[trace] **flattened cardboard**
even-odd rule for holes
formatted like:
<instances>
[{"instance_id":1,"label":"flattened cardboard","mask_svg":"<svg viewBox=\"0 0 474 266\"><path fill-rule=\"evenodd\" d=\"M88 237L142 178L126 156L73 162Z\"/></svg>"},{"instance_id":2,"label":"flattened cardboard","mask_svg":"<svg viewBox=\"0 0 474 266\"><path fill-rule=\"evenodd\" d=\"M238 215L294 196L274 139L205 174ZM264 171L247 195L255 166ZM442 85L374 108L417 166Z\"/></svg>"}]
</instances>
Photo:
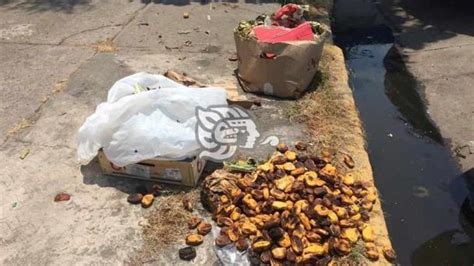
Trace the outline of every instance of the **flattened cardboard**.
<instances>
[{"instance_id":1,"label":"flattened cardboard","mask_svg":"<svg viewBox=\"0 0 474 266\"><path fill-rule=\"evenodd\" d=\"M187 160L177 161L154 159L145 160L136 164L132 164L122 167L115 166L113 163L108 160L103 151L99 151L98 156L100 166L104 174L109 175L120 176L145 180L193 187L197 185L200 176L206 163L205 160L195 158Z\"/></svg>"},{"instance_id":2,"label":"flattened cardboard","mask_svg":"<svg viewBox=\"0 0 474 266\"><path fill-rule=\"evenodd\" d=\"M262 43L253 38L249 39L243 39L238 34L234 34L238 59L238 75L242 83L244 90L249 92L284 98L299 98L306 91L314 76L317 70L325 40L328 34L326 30L321 36L315 37L315 41L306 41L271 43ZM272 58L268 58L263 55L272 55Z\"/></svg>"}]
</instances>

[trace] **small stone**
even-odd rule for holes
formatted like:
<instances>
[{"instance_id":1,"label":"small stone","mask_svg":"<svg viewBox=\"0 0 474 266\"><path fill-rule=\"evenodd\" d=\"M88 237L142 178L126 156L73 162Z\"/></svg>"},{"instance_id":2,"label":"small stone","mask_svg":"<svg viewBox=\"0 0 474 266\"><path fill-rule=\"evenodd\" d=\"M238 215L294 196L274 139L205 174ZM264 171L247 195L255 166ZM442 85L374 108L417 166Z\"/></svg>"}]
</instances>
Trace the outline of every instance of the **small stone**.
<instances>
[{"instance_id":1,"label":"small stone","mask_svg":"<svg viewBox=\"0 0 474 266\"><path fill-rule=\"evenodd\" d=\"M183 14L183 18L186 19L187 19L191 16L190 15L188 12L184 12Z\"/></svg>"},{"instance_id":2,"label":"small stone","mask_svg":"<svg viewBox=\"0 0 474 266\"><path fill-rule=\"evenodd\" d=\"M150 192L155 196L155 197L160 195L162 190L162 188L159 184L156 184L152 185Z\"/></svg>"},{"instance_id":3,"label":"small stone","mask_svg":"<svg viewBox=\"0 0 474 266\"><path fill-rule=\"evenodd\" d=\"M130 194L127 198L127 201L132 204L137 204L141 203L143 196L141 193L132 193L134 194Z\"/></svg>"},{"instance_id":4,"label":"small stone","mask_svg":"<svg viewBox=\"0 0 474 266\"><path fill-rule=\"evenodd\" d=\"M141 200L142 206L143 208L147 208L151 206L154 200L154 198L153 194L148 194L144 196L143 195L142 202Z\"/></svg>"},{"instance_id":5,"label":"small stone","mask_svg":"<svg viewBox=\"0 0 474 266\"><path fill-rule=\"evenodd\" d=\"M179 249L179 255L180 259L185 260L189 260L187 261L194 259L196 256L196 251L194 247L187 247Z\"/></svg>"},{"instance_id":6,"label":"small stone","mask_svg":"<svg viewBox=\"0 0 474 266\"><path fill-rule=\"evenodd\" d=\"M71 196L69 194L62 192L60 193L59 193L55 196L54 201L56 202L63 201L67 201L69 200Z\"/></svg>"}]
</instances>

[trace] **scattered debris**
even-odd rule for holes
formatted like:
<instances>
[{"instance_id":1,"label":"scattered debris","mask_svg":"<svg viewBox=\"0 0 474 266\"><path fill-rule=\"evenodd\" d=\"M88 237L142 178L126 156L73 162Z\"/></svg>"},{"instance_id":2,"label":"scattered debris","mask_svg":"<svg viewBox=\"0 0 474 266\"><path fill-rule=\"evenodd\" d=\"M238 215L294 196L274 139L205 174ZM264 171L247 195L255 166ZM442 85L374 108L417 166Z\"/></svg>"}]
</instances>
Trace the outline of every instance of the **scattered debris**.
<instances>
[{"instance_id":1,"label":"scattered debris","mask_svg":"<svg viewBox=\"0 0 474 266\"><path fill-rule=\"evenodd\" d=\"M294 262L313 264L325 255L329 262L333 253L342 256L350 254L353 247L360 240L364 240L366 255L370 260L379 259L379 251L375 245L377 234L369 224L371 210L377 199L377 191L372 183L356 181L351 173L341 173L332 163L333 153L329 152L316 156L308 154L304 151L293 151L282 143L277 149L283 153L274 154L270 160L257 166L257 170L252 173L241 173L239 177L235 178L236 173L227 173L234 178L226 178L219 182L211 176L211 184L218 184L212 186L204 179L204 189L212 189L211 194L221 191L221 193L208 198L218 199L218 203L207 204L217 206L213 215L221 229L219 236L215 240L216 246L221 247L234 243L240 246L245 243L238 243L239 239L247 239L251 241L249 256L256 256L262 264L274 260L290 259ZM225 173L219 170L220 176Z\"/></svg>"},{"instance_id":2,"label":"scattered debris","mask_svg":"<svg viewBox=\"0 0 474 266\"><path fill-rule=\"evenodd\" d=\"M22 161L23 160L30 154L30 150L29 148L25 148L21 150L19 157Z\"/></svg>"},{"instance_id":3,"label":"scattered debris","mask_svg":"<svg viewBox=\"0 0 474 266\"><path fill-rule=\"evenodd\" d=\"M195 87L206 87L206 85L187 76L186 75L185 73L181 74L180 74L177 72L172 70L168 70L168 71L164 73L164 76L170 79L182 84L186 86Z\"/></svg>"},{"instance_id":4,"label":"scattered debris","mask_svg":"<svg viewBox=\"0 0 474 266\"><path fill-rule=\"evenodd\" d=\"M396 262L397 258L397 256L395 252L392 248L388 247L384 247L386 248L383 248L383 252L384 256L387 260L388 261L392 263Z\"/></svg>"},{"instance_id":5,"label":"scattered debris","mask_svg":"<svg viewBox=\"0 0 474 266\"><path fill-rule=\"evenodd\" d=\"M193 216L188 222L188 228L190 229L194 229L201 223L203 219L196 216Z\"/></svg>"},{"instance_id":6,"label":"scattered debris","mask_svg":"<svg viewBox=\"0 0 474 266\"><path fill-rule=\"evenodd\" d=\"M149 26L149 23L145 22L142 22L137 24L140 26Z\"/></svg>"},{"instance_id":7,"label":"scattered debris","mask_svg":"<svg viewBox=\"0 0 474 266\"><path fill-rule=\"evenodd\" d=\"M191 201L188 197L183 197L183 200L182 201L184 209L190 212L194 211L193 210L193 205Z\"/></svg>"},{"instance_id":8,"label":"scattered debris","mask_svg":"<svg viewBox=\"0 0 474 266\"><path fill-rule=\"evenodd\" d=\"M238 161L227 163L229 162L224 162L224 169L229 170L227 171L247 172L253 172L256 168L256 162L254 159L250 158L249 159L245 161L243 160L236 160Z\"/></svg>"},{"instance_id":9,"label":"scattered debris","mask_svg":"<svg viewBox=\"0 0 474 266\"><path fill-rule=\"evenodd\" d=\"M297 141L295 144L295 148L300 151L302 151L306 150L307 146L306 143L305 143L302 141Z\"/></svg>"},{"instance_id":10,"label":"scattered debris","mask_svg":"<svg viewBox=\"0 0 474 266\"><path fill-rule=\"evenodd\" d=\"M190 234L186 237L185 241L187 245L193 246L197 246L203 243L204 237L202 235L198 234Z\"/></svg>"},{"instance_id":11,"label":"scattered debris","mask_svg":"<svg viewBox=\"0 0 474 266\"><path fill-rule=\"evenodd\" d=\"M391 138L393 138L393 134L391 133L390 132L387 136Z\"/></svg>"},{"instance_id":12,"label":"scattered debris","mask_svg":"<svg viewBox=\"0 0 474 266\"><path fill-rule=\"evenodd\" d=\"M474 141L469 141L467 144L463 145L457 145L454 149L456 156L465 159L470 154L474 154Z\"/></svg>"},{"instance_id":13,"label":"scattered debris","mask_svg":"<svg viewBox=\"0 0 474 266\"><path fill-rule=\"evenodd\" d=\"M171 50L175 49L179 49L181 47L177 46L171 46L165 45L165 49Z\"/></svg>"},{"instance_id":14,"label":"scattered debris","mask_svg":"<svg viewBox=\"0 0 474 266\"><path fill-rule=\"evenodd\" d=\"M205 30L205 34L208 34L209 36L210 32L209 30Z\"/></svg>"},{"instance_id":15,"label":"scattered debris","mask_svg":"<svg viewBox=\"0 0 474 266\"><path fill-rule=\"evenodd\" d=\"M191 46L192 45L192 41L188 40L186 41L185 41L184 45L187 46Z\"/></svg>"},{"instance_id":16,"label":"scattered debris","mask_svg":"<svg viewBox=\"0 0 474 266\"><path fill-rule=\"evenodd\" d=\"M183 18L186 19L188 19L190 16L189 12L184 12L183 14Z\"/></svg>"},{"instance_id":17,"label":"scattered debris","mask_svg":"<svg viewBox=\"0 0 474 266\"><path fill-rule=\"evenodd\" d=\"M90 45L90 47L96 49L98 53L99 52L114 52L118 50L118 48L116 48L112 39L113 38L107 38L106 40L98 42L95 44Z\"/></svg>"},{"instance_id":18,"label":"scattered debris","mask_svg":"<svg viewBox=\"0 0 474 266\"><path fill-rule=\"evenodd\" d=\"M161 193L163 188L158 184L153 184L150 190L150 193L154 195L155 197L160 196Z\"/></svg>"},{"instance_id":19,"label":"scattered debris","mask_svg":"<svg viewBox=\"0 0 474 266\"><path fill-rule=\"evenodd\" d=\"M70 200L70 195L64 192L60 192L62 193L58 193L54 198L54 200L55 202L66 201Z\"/></svg>"},{"instance_id":20,"label":"scattered debris","mask_svg":"<svg viewBox=\"0 0 474 266\"><path fill-rule=\"evenodd\" d=\"M187 247L179 249L179 255L180 259L185 260L189 260L187 261L194 259L196 256L196 251L194 247Z\"/></svg>"},{"instance_id":21,"label":"scattered debris","mask_svg":"<svg viewBox=\"0 0 474 266\"><path fill-rule=\"evenodd\" d=\"M230 61L238 61L238 57L236 53L234 53L227 59Z\"/></svg>"},{"instance_id":22,"label":"scattered debris","mask_svg":"<svg viewBox=\"0 0 474 266\"><path fill-rule=\"evenodd\" d=\"M191 31L189 30L186 30L182 31L178 31L178 34L182 34L182 35L191 33Z\"/></svg>"},{"instance_id":23,"label":"scattered debris","mask_svg":"<svg viewBox=\"0 0 474 266\"><path fill-rule=\"evenodd\" d=\"M346 154L344 154L343 161L347 167L351 169L354 168L355 164L354 160L353 159L350 155Z\"/></svg>"},{"instance_id":24,"label":"scattered debris","mask_svg":"<svg viewBox=\"0 0 474 266\"><path fill-rule=\"evenodd\" d=\"M429 196L429 190L425 187L419 186L415 186L417 187L413 187L413 195L420 198L424 198Z\"/></svg>"},{"instance_id":25,"label":"scattered debris","mask_svg":"<svg viewBox=\"0 0 474 266\"><path fill-rule=\"evenodd\" d=\"M211 16L209 15L207 15L207 20L210 21L211 20Z\"/></svg>"},{"instance_id":26,"label":"scattered debris","mask_svg":"<svg viewBox=\"0 0 474 266\"><path fill-rule=\"evenodd\" d=\"M139 193L132 193L134 194L130 194L127 198L127 201L132 204L137 204L141 203L143 198L143 194Z\"/></svg>"},{"instance_id":27,"label":"scattered debris","mask_svg":"<svg viewBox=\"0 0 474 266\"><path fill-rule=\"evenodd\" d=\"M147 208L151 206L154 200L154 198L153 194L148 194L144 195L141 201L142 206L143 208Z\"/></svg>"},{"instance_id":28,"label":"scattered debris","mask_svg":"<svg viewBox=\"0 0 474 266\"><path fill-rule=\"evenodd\" d=\"M14 202L13 204L12 202L12 208L14 208L18 207L19 203L18 205L18 202Z\"/></svg>"}]
</instances>

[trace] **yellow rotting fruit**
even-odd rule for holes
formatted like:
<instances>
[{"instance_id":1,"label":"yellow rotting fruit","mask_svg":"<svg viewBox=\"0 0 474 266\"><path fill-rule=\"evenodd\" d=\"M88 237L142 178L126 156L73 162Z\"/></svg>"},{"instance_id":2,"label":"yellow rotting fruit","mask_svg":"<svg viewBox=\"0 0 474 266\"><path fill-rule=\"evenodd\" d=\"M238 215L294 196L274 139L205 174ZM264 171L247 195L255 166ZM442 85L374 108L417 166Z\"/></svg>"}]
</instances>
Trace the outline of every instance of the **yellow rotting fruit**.
<instances>
[{"instance_id":1,"label":"yellow rotting fruit","mask_svg":"<svg viewBox=\"0 0 474 266\"><path fill-rule=\"evenodd\" d=\"M286 257L286 248L282 247L275 247L277 248L273 248L271 252L273 257L276 259L281 260L285 259Z\"/></svg>"},{"instance_id":2,"label":"yellow rotting fruit","mask_svg":"<svg viewBox=\"0 0 474 266\"><path fill-rule=\"evenodd\" d=\"M233 242L227 237L229 236L225 235L222 234L217 237L216 236L215 242L216 246L221 247L223 247Z\"/></svg>"},{"instance_id":3,"label":"yellow rotting fruit","mask_svg":"<svg viewBox=\"0 0 474 266\"><path fill-rule=\"evenodd\" d=\"M234 209L230 215L230 218L234 221L235 221L239 220L241 213L241 209L238 207L234 208Z\"/></svg>"},{"instance_id":4,"label":"yellow rotting fruit","mask_svg":"<svg viewBox=\"0 0 474 266\"><path fill-rule=\"evenodd\" d=\"M236 242L239 238L240 237L238 233L237 228L233 227L235 228L232 228L228 230L227 231L227 235L232 242Z\"/></svg>"},{"instance_id":5,"label":"yellow rotting fruit","mask_svg":"<svg viewBox=\"0 0 474 266\"><path fill-rule=\"evenodd\" d=\"M304 249L304 254L314 254L318 256L324 255L325 254L325 250L324 246L316 243L311 243L309 246Z\"/></svg>"},{"instance_id":6,"label":"yellow rotting fruit","mask_svg":"<svg viewBox=\"0 0 474 266\"><path fill-rule=\"evenodd\" d=\"M287 248L291 246L291 241L288 233L286 231L283 235L283 236L280 240L279 239L277 243L280 247L284 247Z\"/></svg>"},{"instance_id":7,"label":"yellow rotting fruit","mask_svg":"<svg viewBox=\"0 0 474 266\"><path fill-rule=\"evenodd\" d=\"M271 161L275 164L273 165L279 165L283 164L287 162L287 160L286 156L282 155L278 155L274 157L273 157Z\"/></svg>"},{"instance_id":8,"label":"yellow rotting fruit","mask_svg":"<svg viewBox=\"0 0 474 266\"><path fill-rule=\"evenodd\" d=\"M303 252L304 248L301 238L297 236L293 235L290 239L291 239L291 247L295 253L296 254L301 254Z\"/></svg>"},{"instance_id":9,"label":"yellow rotting fruit","mask_svg":"<svg viewBox=\"0 0 474 266\"><path fill-rule=\"evenodd\" d=\"M344 185L341 188L341 190L345 195L352 196L353 194L352 188L351 190L348 186Z\"/></svg>"},{"instance_id":10,"label":"yellow rotting fruit","mask_svg":"<svg viewBox=\"0 0 474 266\"><path fill-rule=\"evenodd\" d=\"M286 151L284 154L286 157L288 161L292 161L296 160L296 153L292 151Z\"/></svg>"},{"instance_id":11,"label":"yellow rotting fruit","mask_svg":"<svg viewBox=\"0 0 474 266\"><path fill-rule=\"evenodd\" d=\"M272 195L275 199L280 200L285 200L286 198L286 194L282 191L276 188L272 188L270 191L270 195Z\"/></svg>"},{"instance_id":12,"label":"yellow rotting fruit","mask_svg":"<svg viewBox=\"0 0 474 266\"><path fill-rule=\"evenodd\" d=\"M354 215L360 212L360 210L359 206L355 205L354 203L353 205L349 206L349 213L350 215Z\"/></svg>"},{"instance_id":13,"label":"yellow rotting fruit","mask_svg":"<svg viewBox=\"0 0 474 266\"><path fill-rule=\"evenodd\" d=\"M288 151L289 148L288 147L286 144L280 143L282 144L278 144L276 148L279 152L284 153L287 151Z\"/></svg>"},{"instance_id":14,"label":"yellow rotting fruit","mask_svg":"<svg viewBox=\"0 0 474 266\"><path fill-rule=\"evenodd\" d=\"M222 195L220 198L221 203L225 205L225 204L229 203L229 200L227 196L226 195Z\"/></svg>"},{"instance_id":15,"label":"yellow rotting fruit","mask_svg":"<svg viewBox=\"0 0 474 266\"><path fill-rule=\"evenodd\" d=\"M314 171L309 171L305 173L305 175L310 176L315 178L318 177L317 173Z\"/></svg>"},{"instance_id":16,"label":"yellow rotting fruit","mask_svg":"<svg viewBox=\"0 0 474 266\"><path fill-rule=\"evenodd\" d=\"M309 204L307 200L299 200L293 205L296 207L298 207L299 206L302 210L309 206Z\"/></svg>"},{"instance_id":17,"label":"yellow rotting fruit","mask_svg":"<svg viewBox=\"0 0 474 266\"><path fill-rule=\"evenodd\" d=\"M292 163L290 162L288 162L282 165L283 170L284 170L288 172L290 172L296 169L295 165Z\"/></svg>"},{"instance_id":18,"label":"yellow rotting fruit","mask_svg":"<svg viewBox=\"0 0 474 266\"><path fill-rule=\"evenodd\" d=\"M377 198L376 193L374 192L369 192L366 197L367 200L371 202L375 202Z\"/></svg>"},{"instance_id":19,"label":"yellow rotting fruit","mask_svg":"<svg viewBox=\"0 0 474 266\"><path fill-rule=\"evenodd\" d=\"M257 167L258 170L261 170L265 172L273 172L274 170L274 166L271 162L267 162L267 163L262 164Z\"/></svg>"},{"instance_id":20,"label":"yellow rotting fruit","mask_svg":"<svg viewBox=\"0 0 474 266\"><path fill-rule=\"evenodd\" d=\"M330 176L332 177L336 176L337 170L333 165L328 163L320 170L320 173L326 176Z\"/></svg>"},{"instance_id":21,"label":"yellow rotting fruit","mask_svg":"<svg viewBox=\"0 0 474 266\"><path fill-rule=\"evenodd\" d=\"M300 167L298 168L294 169L296 170L292 170L290 174L295 177L301 175L305 173L305 171L304 167Z\"/></svg>"},{"instance_id":22,"label":"yellow rotting fruit","mask_svg":"<svg viewBox=\"0 0 474 266\"><path fill-rule=\"evenodd\" d=\"M283 210L287 209L287 205L286 202L280 201L274 201L272 204L273 209L278 210Z\"/></svg>"},{"instance_id":23,"label":"yellow rotting fruit","mask_svg":"<svg viewBox=\"0 0 474 266\"><path fill-rule=\"evenodd\" d=\"M248 208L252 209L253 211L257 207L257 203L252 197L250 194L246 194L243 198L242 200Z\"/></svg>"},{"instance_id":24,"label":"yellow rotting fruit","mask_svg":"<svg viewBox=\"0 0 474 266\"><path fill-rule=\"evenodd\" d=\"M319 228L315 230L315 232L322 236L328 236L329 234L329 232L324 229L320 228Z\"/></svg>"},{"instance_id":25,"label":"yellow rotting fruit","mask_svg":"<svg viewBox=\"0 0 474 266\"><path fill-rule=\"evenodd\" d=\"M341 195L341 202L346 205L350 205L354 204L354 202L349 196L345 195Z\"/></svg>"},{"instance_id":26,"label":"yellow rotting fruit","mask_svg":"<svg viewBox=\"0 0 474 266\"><path fill-rule=\"evenodd\" d=\"M318 187L322 186L326 184L324 180L320 179L320 178L307 175L306 175L304 180L306 185L310 187L314 187L318 186Z\"/></svg>"},{"instance_id":27,"label":"yellow rotting fruit","mask_svg":"<svg viewBox=\"0 0 474 266\"><path fill-rule=\"evenodd\" d=\"M361 205L362 208L368 211L371 211L373 207L373 203L372 202L368 200L364 200Z\"/></svg>"},{"instance_id":28,"label":"yellow rotting fruit","mask_svg":"<svg viewBox=\"0 0 474 266\"><path fill-rule=\"evenodd\" d=\"M195 246L200 245L203 241L204 237L202 235L198 234L189 234L186 238L186 244L191 246Z\"/></svg>"},{"instance_id":29,"label":"yellow rotting fruit","mask_svg":"<svg viewBox=\"0 0 474 266\"><path fill-rule=\"evenodd\" d=\"M197 230L197 232L201 235L205 236L206 235L212 230L212 225L210 223L206 222L202 222L198 225Z\"/></svg>"},{"instance_id":30,"label":"yellow rotting fruit","mask_svg":"<svg viewBox=\"0 0 474 266\"><path fill-rule=\"evenodd\" d=\"M352 169L353 167L354 169L355 164L353 159L350 155L344 154L343 161L345 163L347 167Z\"/></svg>"},{"instance_id":31,"label":"yellow rotting fruit","mask_svg":"<svg viewBox=\"0 0 474 266\"><path fill-rule=\"evenodd\" d=\"M298 216L302 225L303 225L306 230L311 230L311 226L309 218L305 215L306 214L301 212Z\"/></svg>"},{"instance_id":32,"label":"yellow rotting fruit","mask_svg":"<svg viewBox=\"0 0 474 266\"><path fill-rule=\"evenodd\" d=\"M241 189L237 188L233 188L231 191L231 197L234 199L239 197L242 192Z\"/></svg>"},{"instance_id":33,"label":"yellow rotting fruit","mask_svg":"<svg viewBox=\"0 0 474 266\"><path fill-rule=\"evenodd\" d=\"M369 225L365 225L362 231L362 236L364 241L369 242L374 242L375 240L375 235L373 230L371 226Z\"/></svg>"},{"instance_id":34,"label":"yellow rotting fruit","mask_svg":"<svg viewBox=\"0 0 474 266\"><path fill-rule=\"evenodd\" d=\"M260 240L252 244L252 246L251 246L253 251L258 252L258 253L263 251L266 250L271 247L271 242L269 241L264 240Z\"/></svg>"},{"instance_id":35,"label":"yellow rotting fruit","mask_svg":"<svg viewBox=\"0 0 474 266\"><path fill-rule=\"evenodd\" d=\"M218 217L216 222L218 226L222 227L225 226L232 226L233 224L233 220L228 217L220 216L222 217Z\"/></svg>"},{"instance_id":36,"label":"yellow rotting fruit","mask_svg":"<svg viewBox=\"0 0 474 266\"><path fill-rule=\"evenodd\" d=\"M264 200L268 200L269 196L270 196L270 192L268 191L270 191L268 187L264 187L266 188L263 188L262 193L263 191L263 196Z\"/></svg>"},{"instance_id":37,"label":"yellow rotting fruit","mask_svg":"<svg viewBox=\"0 0 474 266\"><path fill-rule=\"evenodd\" d=\"M342 237L347 239L352 243L356 243L359 238L359 236L356 228L345 228L342 233Z\"/></svg>"},{"instance_id":38,"label":"yellow rotting fruit","mask_svg":"<svg viewBox=\"0 0 474 266\"><path fill-rule=\"evenodd\" d=\"M337 215L334 211L330 210L329 210L327 215L331 223L337 223L339 220Z\"/></svg>"},{"instance_id":39,"label":"yellow rotting fruit","mask_svg":"<svg viewBox=\"0 0 474 266\"><path fill-rule=\"evenodd\" d=\"M320 242L322 238L320 235L315 232L308 232L306 235L307 239L311 242Z\"/></svg>"},{"instance_id":40,"label":"yellow rotting fruit","mask_svg":"<svg viewBox=\"0 0 474 266\"><path fill-rule=\"evenodd\" d=\"M355 224L354 221L346 219L343 219L339 221L339 225L342 227L354 227Z\"/></svg>"},{"instance_id":41,"label":"yellow rotting fruit","mask_svg":"<svg viewBox=\"0 0 474 266\"><path fill-rule=\"evenodd\" d=\"M350 217L350 220L355 221L359 221L361 218L361 214L359 213L356 214Z\"/></svg>"},{"instance_id":42,"label":"yellow rotting fruit","mask_svg":"<svg viewBox=\"0 0 474 266\"><path fill-rule=\"evenodd\" d=\"M383 250L384 258L385 256L386 260L392 263L393 263L397 260L397 256L395 252L392 248L388 247L384 247Z\"/></svg>"},{"instance_id":43,"label":"yellow rotting fruit","mask_svg":"<svg viewBox=\"0 0 474 266\"><path fill-rule=\"evenodd\" d=\"M292 188L291 187L295 179L293 176L288 175L286 176L281 178L274 181L276 188L282 191L286 191L284 190L288 187Z\"/></svg>"},{"instance_id":44,"label":"yellow rotting fruit","mask_svg":"<svg viewBox=\"0 0 474 266\"><path fill-rule=\"evenodd\" d=\"M350 253L351 252L351 248L350 244L347 240L343 239L340 239L334 246L336 252L340 255L346 255Z\"/></svg>"},{"instance_id":45,"label":"yellow rotting fruit","mask_svg":"<svg viewBox=\"0 0 474 266\"><path fill-rule=\"evenodd\" d=\"M243 234L248 235L253 235L257 233L257 226L252 223L248 222L244 222L241 227L241 230Z\"/></svg>"},{"instance_id":46,"label":"yellow rotting fruit","mask_svg":"<svg viewBox=\"0 0 474 266\"><path fill-rule=\"evenodd\" d=\"M143 208L147 208L151 206L154 200L154 195L152 194L148 194L144 196L143 195L141 202L141 204Z\"/></svg>"},{"instance_id":47,"label":"yellow rotting fruit","mask_svg":"<svg viewBox=\"0 0 474 266\"><path fill-rule=\"evenodd\" d=\"M337 206L333 206L333 209L339 218L343 219L348 217L346 209L342 207Z\"/></svg>"},{"instance_id":48,"label":"yellow rotting fruit","mask_svg":"<svg viewBox=\"0 0 474 266\"><path fill-rule=\"evenodd\" d=\"M325 206L318 204L314 207L314 211L320 216L324 217L328 215L329 211Z\"/></svg>"},{"instance_id":49,"label":"yellow rotting fruit","mask_svg":"<svg viewBox=\"0 0 474 266\"><path fill-rule=\"evenodd\" d=\"M201 218L194 216L188 221L188 228L190 229L194 229L202 222L202 218Z\"/></svg>"},{"instance_id":50,"label":"yellow rotting fruit","mask_svg":"<svg viewBox=\"0 0 474 266\"><path fill-rule=\"evenodd\" d=\"M237 250L239 251L243 251L247 250L249 246L248 242L245 238L241 238L237 241L236 241L235 245Z\"/></svg>"},{"instance_id":51,"label":"yellow rotting fruit","mask_svg":"<svg viewBox=\"0 0 474 266\"><path fill-rule=\"evenodd\" d=\"M366 254L367 258L368 258L373 261L375 261L379 259L379 253L376 247L366 247Z\"/></svg>"},{"instance_id":52,"label":"yellow rotting fruit","mask_svg":"<svg viewBox=\"0 0 474 266\"><path fill-rule=\"evenodd\" d=\"M350 186L354 184L354 177L352 173L350 173L346 174L343 178L343 183L346 185Z\"/></svg>"},{"instance_id":53,"label":"yellow rotting fruit","mask_svg":"<svg viewBox=\"0 0 474 266\"><path fill-rule=\"evenodd\" d=\"M290 210L292 209L294 204L293 201L289 200L286 201L287 207L287 209Z\"/></svg>"}]
</instances>

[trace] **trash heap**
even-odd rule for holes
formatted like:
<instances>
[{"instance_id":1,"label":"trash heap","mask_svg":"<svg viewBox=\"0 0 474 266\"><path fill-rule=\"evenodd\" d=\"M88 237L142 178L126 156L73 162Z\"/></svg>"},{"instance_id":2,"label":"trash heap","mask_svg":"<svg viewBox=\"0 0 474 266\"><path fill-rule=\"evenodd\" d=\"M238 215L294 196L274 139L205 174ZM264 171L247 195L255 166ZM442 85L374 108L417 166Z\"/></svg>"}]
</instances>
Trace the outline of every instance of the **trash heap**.
<instances>
[{"instance_id":1,"label":"trash heap","mask_svg":"<svg viewBox=\"0 0 474 266\"><path fill-rule=\"evenodd\" d=\"M238 59L238 76L245 91L255 93L285 98L299 98L307 89L317 70L323 47L328 32L323 25L315 21L306 21L304 17L306 7L294 4L288 4L278 9L272 16L260 15L255 20L241 21L234 30L234 34Z\"/></svg>"},{"instance_id":2,"label":"trash heap","mask_svg":"<svg viewBox=\"0 0 474 266\"><path fill-rule=\"evenodd\" d=\"M349 255L356 245L363 245L365 257L376 262L383 255L390 263L396 260L395 252L389 247L380 248L376 243L377 238L370 224L370 213L377 198L376 190L372 183L356 181L352 173L345 173L331 164L332 156L327 152L321 157L308 154L303 143L296 143L297 150L291 150L284 144L277 145L277 151L267 162L260 164L253 173L231 173L224 170L218 170L204 180L204 187L201 195L203 203L213 209L213 218L221 229L215 240L215 245L220 248L227 249L233 245L240 252L247 251L248 259L252 265L272 263L270 265L297 264L325 265L336 261L332 258ZM346 155L343 160L348 169L354 168L354 162L351 157Z\"/></svg>"}]
</instances>

